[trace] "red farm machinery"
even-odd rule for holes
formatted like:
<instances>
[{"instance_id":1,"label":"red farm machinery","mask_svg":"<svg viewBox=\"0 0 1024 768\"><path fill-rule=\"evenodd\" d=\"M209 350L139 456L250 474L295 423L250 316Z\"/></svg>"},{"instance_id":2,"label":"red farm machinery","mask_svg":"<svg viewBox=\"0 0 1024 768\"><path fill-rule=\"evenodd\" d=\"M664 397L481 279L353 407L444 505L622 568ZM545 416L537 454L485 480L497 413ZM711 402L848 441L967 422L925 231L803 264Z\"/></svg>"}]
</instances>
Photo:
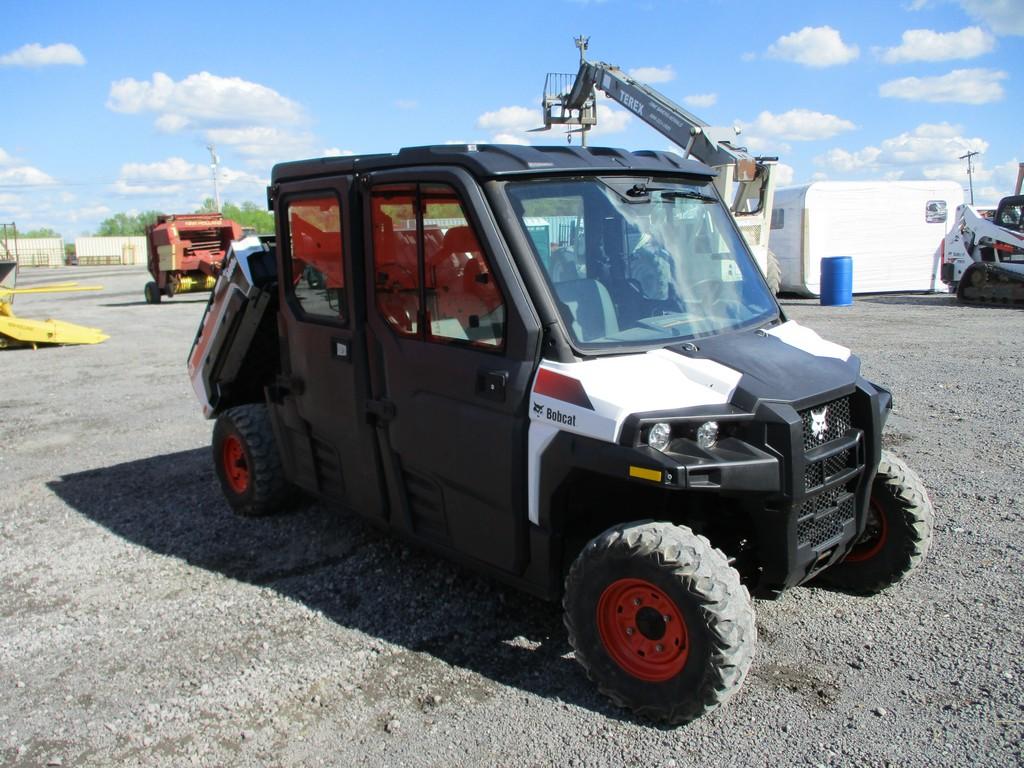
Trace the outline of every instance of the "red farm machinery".
<instances>
[{"instance_id":1,"label":"red farm machinery","mask_svg":"<svg viewBox=\"0 0 1024 768\"><path fill-rule=\"evenodd\" d=\"M159 215L155 223L147 227L148 268L153 278L145 287L146 303L157 304L164 296L171 297L178 293L212 290L231 242L241 238L242 230L239 224L216 213Z\"/></svg>"}]
</instances>

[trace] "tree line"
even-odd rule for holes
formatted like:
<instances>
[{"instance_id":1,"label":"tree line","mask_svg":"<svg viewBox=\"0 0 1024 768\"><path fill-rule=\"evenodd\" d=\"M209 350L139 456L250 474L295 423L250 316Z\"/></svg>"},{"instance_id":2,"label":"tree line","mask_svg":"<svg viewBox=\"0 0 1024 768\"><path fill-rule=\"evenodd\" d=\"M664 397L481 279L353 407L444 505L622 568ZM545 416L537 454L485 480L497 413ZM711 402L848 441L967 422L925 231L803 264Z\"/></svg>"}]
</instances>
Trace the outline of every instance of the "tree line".
<instances>
[{"instance_id":1,"label":"tree line","mask_svg":"<svg viewBox=\"0 0 1024 768\"><path fill-rule=\"evenodd\" d=\"M136 214L118 213L103 220L100 224L95 234L99 236L141 236L145 234L146 227L154 223L164 212L156 210L147 210ZM255 203L247 201L238 205L228 202L223 204L221 214L226 218L234 221L244 228L252 228L259 234L272 234L274 230L274 220L272 214ZM18 232L18 238L52 238L61 237L60 233L51 228L39 228L31 230ZM209 213L216 212L216 204L212 198L207 198L195 213Z\"/></svg>"},{"instance_id":2,"label":"tree line","mask_svg":"<svg viewBox=\"0 0 1024 768\"><path fill-rule=\"evenodd\" d=\"M253 202L247 201L239 205L228 202L223 204L220 212L223 217L234 221L244 228L251 228L260 234L271 234L274 230L273 214ZM154 223L158 215L163 215L162 211L150 210L133 215L119 213L102 221L97 232L98 236L133 236L144 235L146 227ZM217 213L215 201L208 197L195 213Z\"/></svg>"}]
</instances>

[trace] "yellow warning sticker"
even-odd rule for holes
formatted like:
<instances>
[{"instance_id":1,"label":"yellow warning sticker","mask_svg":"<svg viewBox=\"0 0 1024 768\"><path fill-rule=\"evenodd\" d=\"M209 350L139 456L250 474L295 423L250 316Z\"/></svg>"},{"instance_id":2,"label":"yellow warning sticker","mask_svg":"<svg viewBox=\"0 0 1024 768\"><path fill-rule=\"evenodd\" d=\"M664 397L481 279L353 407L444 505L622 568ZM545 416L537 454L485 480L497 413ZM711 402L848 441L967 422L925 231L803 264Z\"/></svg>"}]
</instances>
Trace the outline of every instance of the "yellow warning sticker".
<instances>
[{"instance_id":1,"label":"yellow warning sticker","mask_svg":"<svg viewBox=\"0 0 1024 768\"><path fill-rule=\"evenodd\" d=\"M662 482L662 475L661 471L630 465L629 470L629 476L641 479L649 480L655 482Z\"/></svg>"}]
</instances>

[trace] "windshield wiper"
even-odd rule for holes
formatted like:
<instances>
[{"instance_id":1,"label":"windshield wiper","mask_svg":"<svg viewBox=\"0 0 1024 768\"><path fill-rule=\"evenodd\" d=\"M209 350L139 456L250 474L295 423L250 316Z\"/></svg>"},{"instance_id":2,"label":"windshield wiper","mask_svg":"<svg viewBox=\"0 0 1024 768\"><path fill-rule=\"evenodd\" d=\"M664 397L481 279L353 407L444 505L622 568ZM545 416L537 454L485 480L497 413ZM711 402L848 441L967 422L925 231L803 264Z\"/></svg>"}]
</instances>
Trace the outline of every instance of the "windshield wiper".
<instances>
[{"instance_id":1,"label":"windshield wiper","mask_svg":"<svg viewBox=\"0 0 1024 768\"><path fill-rule=\"evenodd\" d=\"M717 202L716 198L698 192L692 191L664 190L657 190L664 192L662 199L670 202L679 199L693 199L711 203Z\"/></svg>"}]
</instances>

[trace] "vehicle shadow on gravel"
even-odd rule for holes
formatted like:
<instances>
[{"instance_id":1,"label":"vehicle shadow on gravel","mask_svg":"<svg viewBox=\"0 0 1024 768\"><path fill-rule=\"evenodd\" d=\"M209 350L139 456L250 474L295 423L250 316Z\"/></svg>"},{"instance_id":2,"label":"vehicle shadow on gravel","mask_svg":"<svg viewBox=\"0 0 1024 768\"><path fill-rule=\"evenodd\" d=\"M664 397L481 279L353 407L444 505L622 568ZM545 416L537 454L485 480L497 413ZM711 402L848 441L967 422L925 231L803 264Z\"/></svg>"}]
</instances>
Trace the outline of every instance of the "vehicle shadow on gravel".
<instances>
[{"instance_id":1,"label":"vehicle shadow on gravel","mask_svg":"<svg viewBox=\"0 0 1024 768\"><path fill-rule=\"evenodd\" d=\"M236 517L222 499L207 449L195 449L67 475L47 484L67 505L118 536L153 551L246 583L270 588L317 611L338 624L476 672L500 684L590 709L609 717L635 722L633 718L601 697L570 655L559 607L460 568L428 552L411 549L352 514L328 512L315 505L283 516L249 519Z\"/></svg>"}]
</instances>

